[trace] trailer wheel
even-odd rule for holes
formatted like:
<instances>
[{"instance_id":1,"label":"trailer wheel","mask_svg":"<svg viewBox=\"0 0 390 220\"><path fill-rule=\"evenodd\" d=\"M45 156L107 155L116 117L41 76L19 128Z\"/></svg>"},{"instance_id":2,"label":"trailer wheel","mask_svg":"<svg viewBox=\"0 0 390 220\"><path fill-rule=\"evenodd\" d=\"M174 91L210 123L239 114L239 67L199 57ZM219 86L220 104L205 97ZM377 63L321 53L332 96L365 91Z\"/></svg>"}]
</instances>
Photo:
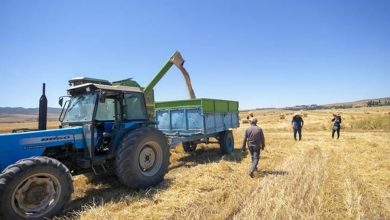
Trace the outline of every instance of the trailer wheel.
<instances>
[{"instance_id":1,"label":"trailer wheel","mask_svg":"<svg viewBox=\"0 0 390 220\"><path fill-rule=\"evenodd\" d=\"M220 150L222 154L229 154L233 151L234 147L234 138L232 132L233 131L228 130L226 131L220 132L219 137L218 135L218 139L220 146Z\"/></svg>"},{"instance_id":2,"label":"trailer wheel","mask_svg":"<svg viewBox=\"0 0 390 220\"><path fill-rule=\"evenodd\" d=\"M162 181L168 169L170 153L166 137L159 131L157 129L144 127L132 131L123 138L116 154L115 169L117 175L121 183L131 188L145 188L156 184Z\"/></svg>"},{"instance_id":3,"label":"trailer wheel","mask_svg":"<svg viewBox=\"0 0 390 220\"><path fill-rule=\"evenodd\" d=\"M187 153L191 153L195 151L197 147L197 143L193 142L184 142L182 143L184 151Z\"/></svg>"},{"instance_id":4,"label":"trailer wheel","mask_svg":"<svg viewBox=\"0 0 390 220\"><path fill-rule=\"evenodd\" d=\"M38 156L40 157L33 157L21 160L12 165L8 166L0 175L0 219L44 219L52 217L62 211L70 201L73 190L72 178L68 168L63 164L57 160L52 158Z\"/></svg>"}]
</instances>

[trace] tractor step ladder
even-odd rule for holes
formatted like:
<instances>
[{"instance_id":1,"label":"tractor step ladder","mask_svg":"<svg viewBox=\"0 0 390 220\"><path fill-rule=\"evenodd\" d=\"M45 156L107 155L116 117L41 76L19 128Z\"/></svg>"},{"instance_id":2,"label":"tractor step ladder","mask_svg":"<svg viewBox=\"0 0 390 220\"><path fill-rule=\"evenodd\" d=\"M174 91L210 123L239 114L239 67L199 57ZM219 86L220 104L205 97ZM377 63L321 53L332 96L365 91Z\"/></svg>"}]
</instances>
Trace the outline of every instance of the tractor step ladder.
<instances>
[{"instance_id":1,"label":"tractor step ladder","mask_svg":"<svg viewBox=\"0 0 390 220\"><path fill-rule=\"evenodd\" d=\"M99 164L101 165L94 165L92 163L91 169L92 167L92 170L96 176L102 175L106 173L107 173L107 169L105 168L104 163ZM94 167L96 166L96 168Z\"/></svg>"},{"instance_id":2,"label":"tractor step ladder","mask_svg":"<svg viewBox=\"0 0 390 220\"><path fill-rule=\"evenodd\" d=\"M91 163L91 168L95 175L98 176L107 173L107 170L104 164L105 164L106 158L105 156L95 156L93 161Z\"/></svg>"}]
</instances>

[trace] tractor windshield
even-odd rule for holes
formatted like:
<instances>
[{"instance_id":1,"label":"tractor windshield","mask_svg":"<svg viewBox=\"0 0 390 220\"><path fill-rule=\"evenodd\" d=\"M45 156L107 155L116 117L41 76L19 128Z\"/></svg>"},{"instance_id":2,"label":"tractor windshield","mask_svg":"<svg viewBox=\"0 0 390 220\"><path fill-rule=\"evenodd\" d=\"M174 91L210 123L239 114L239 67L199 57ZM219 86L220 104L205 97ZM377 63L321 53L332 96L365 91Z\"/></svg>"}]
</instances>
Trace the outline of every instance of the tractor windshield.
<instances>
[{"instance_id":1,"label":"tractor windshield","mask_svg":"<svg viewBox=\"0 0 390 220\"><path fill-rule=\"evenodd\" d=\"M96 94L93 94L89 93L91 94L77 95L79 96L73 96L70 101L69 106L66 111L65 116L63 120L63 122L81 122L92 121L93 114L95 106L96 100Z\"/></svg>"}]
</instances>

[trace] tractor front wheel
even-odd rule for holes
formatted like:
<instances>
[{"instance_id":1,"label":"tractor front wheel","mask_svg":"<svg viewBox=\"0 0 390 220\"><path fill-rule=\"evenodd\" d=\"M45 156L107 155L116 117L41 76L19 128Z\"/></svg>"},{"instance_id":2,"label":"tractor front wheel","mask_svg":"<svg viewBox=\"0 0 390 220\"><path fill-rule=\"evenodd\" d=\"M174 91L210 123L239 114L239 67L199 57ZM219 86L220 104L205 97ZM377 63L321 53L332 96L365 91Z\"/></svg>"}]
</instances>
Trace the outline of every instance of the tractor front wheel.
<instances>
[{"instance_id":1,"label":"tractor front wheel","mask_svg":"<svg viewBox=\"0 0 390 220\"><path fill-rule=\"evenodd\" d=\"M53 216L63 210L65 206L69 203L73 189L72 178L67 167L57 160L52 158L44 157L33 157L21 160L6 168L0 175L0 217L7 219L45 219Z\"/></svg>"},{"instance_id":2,"label":"tractor front wheel","mask_svg":"<svg viewBox=\"0 0 390 220\"><path fill-rule=\"evenodd\" d=\"M143 188L154 185L162 181L168 169L170 153L168 143L166 137L158 130L153 128L143 127L134 130L128 133L122 140L116 154L115 165L116 174L121 182L128 187L133 188Z\"/></svg>"}]
</instances>

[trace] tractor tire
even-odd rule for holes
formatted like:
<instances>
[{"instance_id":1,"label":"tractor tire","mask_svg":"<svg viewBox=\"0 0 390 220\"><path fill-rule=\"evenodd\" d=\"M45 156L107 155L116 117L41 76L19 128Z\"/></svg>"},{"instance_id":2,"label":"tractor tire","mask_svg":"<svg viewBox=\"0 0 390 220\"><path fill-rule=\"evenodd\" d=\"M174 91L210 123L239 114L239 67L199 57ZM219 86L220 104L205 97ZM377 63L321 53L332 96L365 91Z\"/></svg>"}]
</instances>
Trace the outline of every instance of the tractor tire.
<instances>
[{"instance_id":1,"label":"tractor tire","mask_svg":"<svg viewBox=\"0 0 390 220\"><path fill-rule=\"evenodd\" d=\"M121 183L130 188L144 188L155 185L162 181L168 170L170 153L167 139L162 132L154 128L142 127L134 130L127 134L121 141L118 151L116 152L115 167L115 171Z\"/></svg>"},{"instance_id":2,"label":"tractor tire","mask_svg":"<svg viewBox=\"0 0 390 220\"><path fill-rule=\"evenodd\" d=\"M61 212L67 206L70 201L73 190L72 177L68 168L58 160L47 157L39 156L20 160L14 164L7 167L0 175L0 219L10 219L14 220L25 219L47 219Z\"/></svg>"},{"instance_id":3,"label":"tractor tire","mask_svg":"<svg viewBox=\"0 0 390 220\"><path fill-rule=\"evenodd\" d=\"M218 136L219 146L220 144L220 150L222 154L230 154L234 149L234 138L232 132L233 131L228 130L226 131L220 132Z\"/></svg>"},{"instance_id":4,"label":"tractor tire","mask_svg":"<svg viewBox=\"0 0 390 220\"><path fill-rule=\"evenodd\" d=\"M182 144L183 148L186 153L191 153L195 152L195 151L197 147L197 143L191 142L183 142Z\"/></svg>"}]
</instances>

